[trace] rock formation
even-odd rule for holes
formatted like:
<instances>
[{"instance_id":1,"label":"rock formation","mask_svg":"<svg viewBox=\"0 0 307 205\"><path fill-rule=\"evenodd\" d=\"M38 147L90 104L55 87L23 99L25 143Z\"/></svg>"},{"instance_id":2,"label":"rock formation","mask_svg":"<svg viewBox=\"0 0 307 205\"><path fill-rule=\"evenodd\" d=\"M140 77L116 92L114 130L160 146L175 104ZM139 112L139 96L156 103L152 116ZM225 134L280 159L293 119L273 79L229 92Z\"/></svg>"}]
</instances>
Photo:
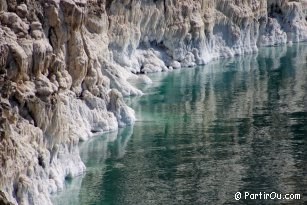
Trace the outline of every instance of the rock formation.
<instances>
[{"instance_id":1,"label":"rock formation","mask_svg":"<svg viewBox=\"0 0 307 205\"><path fill-rule=\"evenodd\" d=\"M175 69L206 63L215 58L232 56L257 51L258 46L263 46L297 42L307 40L306 0L144 0L0 0L0 203L5 204L38 205L51 204L49 195L63 188L64 178L76 176L86 170L78 154L78 141L89 139L94 133L111 131L134 122L134 111L123 102L123 96L143 94L127 82L129 78L149 82L148 78L135 75Z\"/></svg>"}]
</instances>

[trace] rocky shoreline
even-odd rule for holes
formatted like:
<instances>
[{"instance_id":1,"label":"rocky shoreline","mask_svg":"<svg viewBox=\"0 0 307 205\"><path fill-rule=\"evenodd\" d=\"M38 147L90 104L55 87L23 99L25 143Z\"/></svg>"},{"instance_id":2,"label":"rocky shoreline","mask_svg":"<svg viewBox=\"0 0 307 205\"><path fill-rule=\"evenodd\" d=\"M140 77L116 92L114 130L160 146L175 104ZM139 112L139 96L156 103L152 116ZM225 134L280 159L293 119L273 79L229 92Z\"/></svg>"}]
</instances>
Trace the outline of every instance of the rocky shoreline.
<instances>
[{"instance_id":1,"label":"rocky shoreline","mask_svg":"<svg viewBox=\"0 0 307 205\"><path fill-rule=\"evenodd\" d=\"M128 79L151 82L146 76L137 74L165 71L203 64L220 57L229 57L258 51L258 47L296 42L307 40L306 1L270 0L243 0L239 1L217 0L178 1L174 0L143 1L139 0L44 0L0 0L0 186L0 204L45 205L51 204L50 195L62 189L65 178L77 176L84 171L85 167L79 156L78 145L79 141L86 140L98 132L108 132L135 123L134 111L124 103L123 96L143 94L129 83Z\"/></svg>"}]
</instances>

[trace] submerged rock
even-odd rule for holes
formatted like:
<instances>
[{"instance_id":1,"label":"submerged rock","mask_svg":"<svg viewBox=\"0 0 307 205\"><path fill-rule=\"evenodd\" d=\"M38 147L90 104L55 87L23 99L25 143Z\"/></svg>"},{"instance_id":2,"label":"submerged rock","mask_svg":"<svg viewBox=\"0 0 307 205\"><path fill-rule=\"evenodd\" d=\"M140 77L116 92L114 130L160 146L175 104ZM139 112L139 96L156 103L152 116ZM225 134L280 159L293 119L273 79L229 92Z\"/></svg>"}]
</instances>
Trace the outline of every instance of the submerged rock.
<instances>
[{"instance_id":1,"label":"submerged rock","mask_svg":"<svg viewBox=\"0 0 307 205\"><path fill-rule=\"evenodd\" d=\"M40 205L51 204L49 195L63 188L64 178L77 176L84 171L85 167L79 156L78 146L79 140L86 140L96 133L108 132L129 124L133 124L135 120L134 111L123 102L123 95L140 95L143 93L131 85L127 79L137 79L142 82L151 83L150 79L136 76L135 74L165 71L203 64L215 58L254 52L261 46L298 42L307 39L306 1L252 0L233 1L223 0L196 0L134 1L76 0L18 1L0 0L0 186L0 202L6 204Z\"/></svg>"}]
</instances>

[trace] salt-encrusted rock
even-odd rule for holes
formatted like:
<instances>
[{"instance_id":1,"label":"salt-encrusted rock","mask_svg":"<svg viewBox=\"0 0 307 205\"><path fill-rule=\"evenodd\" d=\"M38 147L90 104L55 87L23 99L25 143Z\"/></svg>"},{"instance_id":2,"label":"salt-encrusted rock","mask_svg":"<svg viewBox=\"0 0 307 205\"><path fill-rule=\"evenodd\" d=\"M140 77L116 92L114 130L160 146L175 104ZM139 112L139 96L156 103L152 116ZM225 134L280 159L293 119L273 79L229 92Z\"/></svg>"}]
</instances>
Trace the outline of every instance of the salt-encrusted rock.
<instances>
[{"instance_id":1,"label":"salt-encrusted rock","mask_svg":"<svg viewBox=\"0 0 307 205\"><path fill-rule=\"evenodd\" d=\"M109 110L113 112L117 118L119 123L119 126L122 127L126 125L127 124L131 124L135 121L134 112L130 107L125 106L121 93L116 90L111 90L109 93L110 101L108 106Z\"/></svg>"},{"instance_id":2,"label":"salt-encrusted rock","mask_svg":"<svg viewBox=\"0 0 307 205\"><path fill-rule=\"evenodd\" d=\"M175 69L180 69L181 68L181 64L177 61L173 61L170 66Z\"/></svg>"},{"instance_id":3,"label":"salt-encrusted rock","mask_svg":"<svg viewBox=\"0 0 307 205\"><path fill-rule=\"evenodd\" d=\"M130 84L128 80L133 79L143 83L152 82L148 77L136 77L136 74L165 71L202 64L219 57L229 57L239 54L256 52L259 46L264 46L302 41L307 39L306 1L274 0L243 0L239 1L219 0L171 0L163 1L77 0L20 1L0 0L0 188L0 203L8 204L39 205L51 204L50 195L63 188L65 177L75 177L85 171L85 167L79 156L78 142L90 138L96 133L111 131L123 126L134 123L135 119L133 110L124 104L123 96L132 95L141 95L142 92Z\"/></svg>"},{"instance_id":4,"label":"salt-encrusted rock","mask_svg":"<svg viewBox=\"0 0 307 205\"><path fill-rule=\"evenodd\" d=\"M3 205L13 205L13 203L9 202L7 198L7 197L3 191L0 191L0 204Z\"/></svg>"}]
</instances>

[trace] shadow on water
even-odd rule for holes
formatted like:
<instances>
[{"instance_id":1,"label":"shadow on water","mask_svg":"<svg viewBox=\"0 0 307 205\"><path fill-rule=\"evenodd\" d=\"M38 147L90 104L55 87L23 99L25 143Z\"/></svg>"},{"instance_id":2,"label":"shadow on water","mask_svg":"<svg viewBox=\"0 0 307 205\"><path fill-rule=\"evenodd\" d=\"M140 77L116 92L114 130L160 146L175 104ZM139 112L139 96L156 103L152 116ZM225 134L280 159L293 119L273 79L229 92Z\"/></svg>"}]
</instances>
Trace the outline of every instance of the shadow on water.
<instances>
[{"instance_id":1,"label":"shadow on water","mask_svg":"<svg viewBox=\"0 0 307 205\"><path fill-rule=\"evenodd\" d=\"M81 144L81 157L88 168L85 175L69 182L66 190L55 197L56 204L67 205L138 204L142 205L159 204L305 204L307 191L307 44L300 44L289 47L261 48L258 54L219 60L202 67L178 70L168 73L150 74L153 84L149 85L137 85L147 94L140 97L127 98L127 102L136 112L138 120L134 127L121 130L116 134L109 134ZM234 196L237 191L255 193L263 192L294 193L301 194L302 199L293 201L259 200L253 201L249 200L235 201Z\"/></svg>"}]
</instances>

